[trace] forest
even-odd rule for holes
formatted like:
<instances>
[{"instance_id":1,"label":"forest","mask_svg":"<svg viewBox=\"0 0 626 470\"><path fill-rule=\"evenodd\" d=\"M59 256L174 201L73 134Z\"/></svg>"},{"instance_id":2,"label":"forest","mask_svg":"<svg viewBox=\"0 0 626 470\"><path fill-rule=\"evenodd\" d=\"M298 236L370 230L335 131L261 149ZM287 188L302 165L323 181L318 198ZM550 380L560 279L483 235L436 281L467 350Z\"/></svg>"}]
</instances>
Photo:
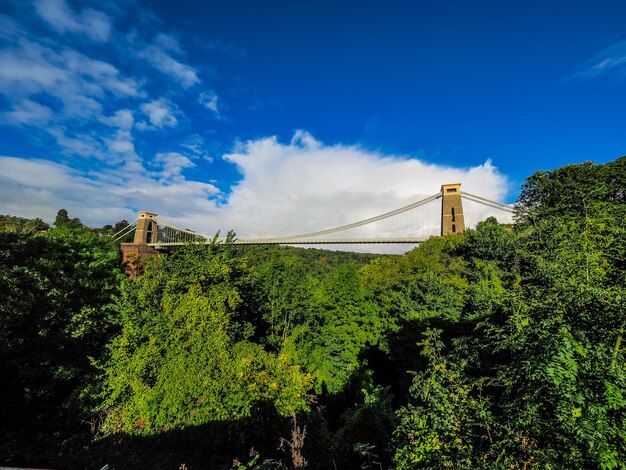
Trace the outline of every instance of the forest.
<instances>
[{"instance_id":1,"label":"forest","mask_svg":"<svg viewBox=\"0 0 626 470\"><path fill-rule=\"evenodd\" d=\"M289 247L243 247L228 243L190 244L170 254L147 258L142 275L127 278L117 245L111 241L112 225L95 231L61 210L52 228L42 221L0 216L0 415L0 465L64 469L350 469L626 469L626 204L626 156L605 164L580 163L530 175L522 186L513 226L489 218L462 234L434 237L402 256L381 256Z\"/></svg>"}]
</instances>

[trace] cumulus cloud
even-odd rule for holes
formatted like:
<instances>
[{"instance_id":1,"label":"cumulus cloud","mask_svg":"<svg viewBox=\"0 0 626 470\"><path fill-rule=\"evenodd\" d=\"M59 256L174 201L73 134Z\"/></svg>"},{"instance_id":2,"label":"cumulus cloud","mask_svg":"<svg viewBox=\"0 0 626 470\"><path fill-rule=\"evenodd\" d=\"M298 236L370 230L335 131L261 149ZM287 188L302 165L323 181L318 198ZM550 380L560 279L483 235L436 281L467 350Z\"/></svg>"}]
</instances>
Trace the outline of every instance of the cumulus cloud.
<instances>
[{"instance_id":1,"label":"cumulus cloud","mask_svg":"<svg viewBox=\"0 0 626 470\"><path fill-rule=\"evenodd\" d=\"M426 163L408 156L385 155L355 146L337 145L325 145L304 132L297 132L290 144L282 144L275 137L242 143L236 151L223 157L237 166L243 175L241 182L233 188L227 206L229 213L223 218L243 236L277 236L301 233L351 223L401 207L438 192L442 183L461 182L465 191L501 201L505 196L508 188L507 179L488 161L472 168L455 168ZM401 216L395 221L380 222L373 236L425 236L438 232L440 207L435 204L424 210L416 209L415 213ZM486 208L468 213L467 220L470 225L494 212ZM352 232L348 236L368 236L368 229Z\"/></svg>"},{"instance_id":2,"label":"cumulus cloud","mask_svg":"<svg viewBox=\"0 0 626 470\"><path fill-rule=\"evenodd\" d=\"M177 152L167 152L165 153L158 153L155 157L154 164L162 168L161 173L162 177L161 181L166 181L171 180L180 181L183 179L182 175L182 171L187 168L191 168L196 165L191 161L189 157Z\"/></svg>"},{"instance_id":3,"label":"cumulus cloud","mask_svg":"<svg viewBox=\"0 0 626 470\"><path fill-rule=\"evenodd\" d=\"M175 127L178 123L178 120L175 115L180 113L173 103L163 98L151 101L141 105L141 110L146 116L153 128ZM142 124L141 128L149 128L149 126Z\"/></svg>"},{"instance_id":4,"label":"cumulus cloud","mask_svg":"<svg viewBox=\"0 0 626 470\"><path fill-rule=\"evenodd\" d=\"M3 176L3 199L13 213L33 215L33 205L49 217L60 207L66 207L84 220L98 225L114 222L117 217L132 218L137 210L150 210L175 223L206 234L234 229L240 238L283 236L327 228L357 221L401 207L438 192L442 183L462 182L462 190L496 200L504 200L508 190L508 180L488 161L470 168L456 168L427 163L409 156L387 155L350 145L326 145L304 132L297 132L290 143L282 143L273 137L254 140L239 144L236 150L221 157L239 168L243 179L226 195L209 183L187 179L184 172L195 165L189 156L178 152L159 153L154 160L158 178L136 170L93 174L88 178L65 166L43 161L30 161L8 157L0 157L0 172ZM437 235L439 228L440 205L433 203L423 209L418 209L368 228L337 235L341 237L400 237ZM511 221L503 212L465 202L466 223L470 226L492 214L502 221ZM50 173L61 183L48 183ZM397 247L383 246L383 251L395 251ZM74 186L77 191L63 191Z\"/></svg>"}]
</instances>

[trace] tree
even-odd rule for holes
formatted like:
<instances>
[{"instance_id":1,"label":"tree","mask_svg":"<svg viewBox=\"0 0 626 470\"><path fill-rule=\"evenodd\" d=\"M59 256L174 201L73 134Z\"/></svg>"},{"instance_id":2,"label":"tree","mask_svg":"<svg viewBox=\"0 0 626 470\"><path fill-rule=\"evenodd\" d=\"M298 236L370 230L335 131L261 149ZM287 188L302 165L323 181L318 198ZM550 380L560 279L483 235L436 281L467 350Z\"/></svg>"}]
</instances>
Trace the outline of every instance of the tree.
<instances>
[{"instance_id":1,"label":"tree","mask_svg":"<svg viewBox=\"0 0 626 470\"><path fill-rule=\"evenodd\" d=\"M4 215L0 215L0 232L18 233L27 234L33 234L37 232L45 231L51 228L44 221L38 218L34 219L28 219L14 216Z\"/></svg>"},{"instance_id":2,"label":"tree","mask_svg":"<svg viewBox=\"0 0 626 470\"><path fill-rule=\"evenodd\" d=\"M123 219L117 222L116 222L114 226L109 230L109 235L115 235L130 225L127 220ZM118 242L125 243L132 243L134 240L134 232L135 231L131 230L123 236Z\"/></svg>"},{"instance_id":3,"label":"tree","mask_svg":"<svg viewBox=\"0 0 626 470\"><path fill-rule=\"evenodd\" d=\"M57 213L54 224L56 227L60 227L66 225L70 220L68 215L68 211L65 209L60 209Z\"/></svg>"},{"instance_id":4,"label":"tree","mask_svg":"<svg viewBox=\"0 0 626 470\"><path fill-rule=\"evenodd\" d=\"M400 410L401 423L395 434L397 468L459 465L474 468L516 468L532 466L543 468L622 468L626 455L626 360L622 343L625 326L626 290L623 284L626 229L620 192L606 187L623 177L622 159L600 167L585 164L532 175L518 204L520 221L514 232L486 223L465 235L457 253L466 258L471 300L464 305L475 316L483 312L475 328L445 345L438 333L428 332L422 345L427 361L425 370L415 376L409 404ZM473 300L477 287L492 278L487 304Z\"/></svg>"},{"instance_id":5,"label":"tree","mask_svg":"<svg viewBox=\"0 0 626 470\"><path fill-rule=\"evenodd\" d=\"M34 235L0 233L0 373L3 377L2 398L0 402L0 420L3 424L0 445L3 455L8 456L27 448L40 436L75 430L85 415L79 394L94 370L89 358L99 356L105 343L109 340L113 326L110 307L117 292L121 276L118 253L102 238L82 230L54 229L47 233ZM42 445L41 454L49 442L47 438Z\"/></svg>"},{"instance_id":6,"label":"tree","mask_svg":"<svg viewBox=\"0 0 626 470\"><path fill-rule=\"evenodd\" d=\"M138 434L152 434L164 430L222 420L237 419L249 416L255 402L266 401L272 403L280 414L288 416L297 411L307 409L306 397L311 381L286 355L268 353L259 345L248 340L250 333L248 324L237 320L245 317L244 311L247 307L243 301L247 287L248 279L240 261L230 256L227 248L214 245L189 245L166 257L155 259L148 263L144 275L123 284L121 300L117 307L121 330L108 347L109 353L102 365L102 387L99 393L102 408L107 415L103 430L108 433L123 431Z\"/></svg>"},{"instance_id":7,"label":"tree","mask_svg":"<svg viewBox=\"0 0 626 470\"><path fill-rule=\"evenodd\" d=\"M64 227L69 228L77 228L82 226L80 219L76 218L70 219L68 213L67 209L60 209L57 213L54 224L58 228Z\"/></svg>"},{"instance_id":8,"label":"tree","mask_svg":"<svg viewBox=\"0 0 626 470\"><path fill-rule=\"evenodd\" d=\"M329 275L325 277L313 293L306 324L296 327L285 343L285 351L299 363L303 364L316 378L316 391L320 392L325 389L332 393L338 392L345 386L352 374L360 369L359 355L367 345L375 345L380 341L386 325L383 318L379 316L369 292L363 286L359 273L353 264L345 264L333 269Z\"/></svg>"},{"instance_id":9,"label":"tree","mask_svg":"<svg viewBox=\"0 0 626 470\"><path fill-rule=\"evenodd\" d=\"M308 321L307 314L310 308L312 293L315 284L313 278L301 259L295 256L275 257L264 263L256 271L257 288L261 296L256 300L259 310L266 324L266 341L279 351L284 341L291 333L295 327L303 325Z\"/></svg>"},{"instance_id":10,"label":"tree","mask_svg":"<svg viewBox=\"0 0 626 470\"><path fill-rule=\"evenodd\" d=\"M525 225L554 216L559 217L578 216L583 215L590 202L613 204L614 209L620 209L623 213L626 200L626 155L612 162L602 165L595 165L591 162L564 166L552 171L540 171L528 177L522 187L522 191L516 205L518 222Z\"/></svg>"}]
</instances>

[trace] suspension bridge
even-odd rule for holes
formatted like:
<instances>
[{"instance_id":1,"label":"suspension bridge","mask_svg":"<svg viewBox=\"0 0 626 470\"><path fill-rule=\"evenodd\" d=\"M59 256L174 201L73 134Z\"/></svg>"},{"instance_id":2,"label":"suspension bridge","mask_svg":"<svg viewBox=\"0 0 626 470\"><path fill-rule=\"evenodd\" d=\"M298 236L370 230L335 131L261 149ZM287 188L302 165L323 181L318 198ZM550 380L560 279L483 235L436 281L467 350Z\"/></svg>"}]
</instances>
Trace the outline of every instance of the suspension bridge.
<instances>
[{"instance_id":1,"label":"suspension bridge","mask_svg":"<svg viewBox=\"0 0 626 470\"><path fill-rule=\"evenodd\" d=\"M239 245L293 245L356 244L418 244L426 240L427 236L391 237L376 236L364 237L347 236L341 237L342 233L353 233L355 229L363 227L407 213L434 203L441 199L441 217L440 236L465 231L465 219L463 209L463 200L469 201L494 209L509 213L515 212L510 205L461 191L461 183L443 184L439 192L402 207L368 218L343 225L310 232L292 235L250 239L234 239L231 243ZM212 243L214 237L169 223L154 213L140 211L139 218L113 236L115 240L127 239L134 231L134 243L122 243L122 249L125 254L131 253L137 255L149 254L189 243Z\"/></svg>"}]
</instances>

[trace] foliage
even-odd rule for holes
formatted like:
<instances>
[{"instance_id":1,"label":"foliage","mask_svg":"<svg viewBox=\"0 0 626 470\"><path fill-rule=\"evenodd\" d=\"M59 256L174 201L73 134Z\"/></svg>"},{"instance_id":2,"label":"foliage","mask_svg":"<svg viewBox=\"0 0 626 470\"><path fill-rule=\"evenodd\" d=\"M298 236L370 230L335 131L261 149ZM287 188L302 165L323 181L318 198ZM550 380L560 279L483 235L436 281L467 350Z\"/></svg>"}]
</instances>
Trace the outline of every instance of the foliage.
<instances>
[{"instance_id":1,"label":"foliage","mask_svg":"<svg viewBox=\"0 0 626 470\"><path fill-rule=\"evenodd\" d=\"M423 348L423 354L428 360L428 368L416 376L411 391L414 401L399 411L401 423L395 431L396 448L395 459L398 469L427 468L475 468L482 463L480 458L474 459L474 455L480 455L485 441L489 436L489 429L488 425L490 416L489 404L481 395L483 381L474 382L466 375L466 361L458 356L444 354L444 345L441 339L441 330L427 330L424 334L425 338L420 344Z\"/></svg>"},{"instance_id":2,"label":"foliage","mask_svg":"<svg viewBox=\"0 0 626 470\"><path fill-rule=\"evenodd\" d=\"M612 162L602 165L595 165L591 162L561 167L551 171L540 171L528 177L524 185L516 205L518 212L518 222L525 224L531 224L554 217L583 216L589 203L609 204L623 212L626 201L626 155Z\"/></svg>"},{"instance_id":3,"label":"foliage","mask_svg":"<svg viewBox=\"0 0 626 470\"><path fill-rule=\"evenodd\" d=\"M340 392L359 367L359 357L368 345L379 344L388 325L386 318L380 315L368 289L364 285L356 264L344 262L334 266L327 266L324 274L318 271L317 260L311 266L307 260L295 255L302 252L289 250L280 256L256 261L257 265L254 279L257 305L263 321L255 323L260 339L277 351L281 351L300 364L315 377L315 389L318 393L324 390L334 393ZM307 255L312 253L304 250Z\"/></svg>"},{"instance_id":4,"label":"foliage","mask_svg":"<svg viewBox=\"0 0 626 470\"><path fill-rule=\"evenodd\" d=\"M393 324L398 326L407 321L417 321L423 324L430 318L436 317L457 320L461 317L465 294L469 284L463 276L465 264L462 259L453 255L455 247L459 239L456 235L429 240L402 257L376 260L363 269L365 287L374 293L376 300L384 315L389 317Z\"/></svg>"},{"instance_id":5,"label":"foliage","mask_svg":"<svg viewBox=\"0 0 626 470\"><path fill-rule=\"evenodd\" d=\"M341 251L333 251L322 249L272 245L252 246L240 245L233 248L233 254L246 259L248 266L253 270L260 268L263 264L276 261L285 258L297 258L305 267L308 273L316 278L320 279L326 275L333 269L341 265L352 263L359 267L365 265L374 260L384 258L390 258L393 256L387 255L379 255L367 253L361 253Z\"/></svg>"},{"instance_id":6,"label":"foliage","mask_svg":"<svg viewBox=\"0 0 626 470\"><path fill-rule=\"evenodd\" d=\"M53 229L44 234L41 221L0 216L0 372L7 381L0 405L4 427L0 447L11 462L18 445L39 434L67 443L74 425L89 411L105 419L93 455L129 454L126 467L133 468L139 461L134 455L154 454L149 462L172 461L173 448L190 453L195 466L229 467L234 457L259 448L239 468L348 468L626 468L626 363L624 344L626 301L626 161L626 156L601 166L588 162L530 175L517 202L516 226L501 225L492 217L463 234L433 238L403 256L383 257L287 247L239 247L228 244L189 245L171 254L147 260L145 274L130 280L119 275L119 256L106 237L96 237L61 209ZM73 454L83 456L85 446L74 443ZM127 222L121 221L100 231L115 231ZM40 466L59 466L60 460L50 459ZM21 455L40 452L27 445Z\"/></svg>"},{"instance_id":7,"label":"foliage","mask_svg":"<svg viewBox=\"0 0 626 470\"><path fill-rule=\"evenodd\" d=\"M273 258L260 265L256 271L256 287L259 298L255 300L264 321L265 342L279 350L283 343L292 333L294 328L306 324L313 293L316 282L301 259L295 256Z\"/></svg>"},{"instance_id":8,"label":"foliage","mask_svg":"<svg viewBox=\"0 0 626 470\"><path fill-rule=\"evenodd\" d=\"M236 322L245 306L242 299L247 283L243 265L222 247L190 245L170 256L156 260L148 265L143 276L122 285L122 297L117 307L122 330L109 347L109 355L102 367L104 372L103 407L108 414L104 430L110 432L150 433L217 420L236 419L249 416L253 403L269 400L283 416L307 408L306 395L311 379L291 363L286 355L268 353L259 345L248 341L248 325Z\"/></svg>"},{"instance_id":9,"label":"foliage","mask_svg":"<svg viewBox=\"0 0 626 470\"><path fill-rule=\"evenodd\" d=\"M625 323L624 253L625 249L624 202L615 187L607 189L609 181L621 181L624 175L603 173L609 169L623 168L623 160L598 167L586 164L534 175L527 181L519 206L519 222L515 233L487 222L466 235L457 252L469 265L470 293L491 277L487 304L473 300L465 305L479 321L474 329L444 345L438 332L428 331L422 345L428 368L414 377L411 402L400 410L401 423L395 434L397 468L433 467L461 468L623 468L625 453L626 366L622 341ZM598 174L599 181L588 180Z\"/></svg>"},{"instance_id":10,"label":"foliage","mask_svg":"<svg viewBox=\"0 0 626 470\"><path fill-rule=\"evenodd\" d=\"M55 227L60 228L74 229L82 226L80 219L76 218L70 219L68 213L67 209L60 209L57 214L54 223Z\"/></svg>"},{"instance_id":11,"label":"foliage","mask_svg":"<svg viewBox=\"0 0 626 470\"><path fill-rule=\"evenodd\" d=\"M49 226L42 220L38 218L34 219L27 219L25 218L7 215L0 215L0 232L14 233L31 234L42 231L48 230Z\"/></svg>"},{"instance_id":12,"label":"foliage","mask_svg":"<svg viewBox=\"0 0 626 470\"><path fill-rule=\"evenodd\" d=\"M392 405L392 400L388 389L375 385L370 391L366 388L361 390L363 397L363 402L345 411L342 417L342 425L334 435L333 451L336 458L336 463L342 468L355 468L358 461L360 468L379 468L376 463L388 465L390 461L387 450L392 434L396 426L397 422ZM356 455L360 459L355 459Z\"/></svg>"},{"instance_id":13,"label":"foliage","mask_svg":"<svg viewBox=\"0 0 626 470\"><path fill-rule=\"evenodd\" d=\"M360 280L360 275L353 264L339 266L330 272L314 290L306 323L294 329L292 335L285 340L285 350L287 354L313 374L315 378L315 390L319 393L325 390L331 393L338 393L347 383L350 378L359 368L359 356L367 345L375 345L380 341L386 325L384 318L380 316L372 299Z\"/></svg>"},{"instance_id":14,"label":"foliage","mask_svg":"<svg viewBox=\"0 0 626 470\"><path fill-rule=\"evenodd\" d=\"M0 232L0 366L3 382L0 410L3 430L9 437L0 440L9 444L20 431L32 436L64 421L74 427L80 418L77 395L93 371L88 357L98 355L111 334L111 301L117 290L121 276L118 255L104 240L82 229L55 229L46 233L33 235Z\"/></svg>"},{"instance_id":15,"label":"foliage","mask_svg":"<svg viewBox=\"0 0 626 470\"><path fill-rule=\"evenodd\" d=\"M112 225L108 224L100 228L93 229L98 233L102 235L107 235L111 236L118 235L124 229L130 225L128 221L123 219ZM120 237L117 241L120 243L132 243L134 240L134 230L130 230Z\"/></svg>"}]
</instances>

